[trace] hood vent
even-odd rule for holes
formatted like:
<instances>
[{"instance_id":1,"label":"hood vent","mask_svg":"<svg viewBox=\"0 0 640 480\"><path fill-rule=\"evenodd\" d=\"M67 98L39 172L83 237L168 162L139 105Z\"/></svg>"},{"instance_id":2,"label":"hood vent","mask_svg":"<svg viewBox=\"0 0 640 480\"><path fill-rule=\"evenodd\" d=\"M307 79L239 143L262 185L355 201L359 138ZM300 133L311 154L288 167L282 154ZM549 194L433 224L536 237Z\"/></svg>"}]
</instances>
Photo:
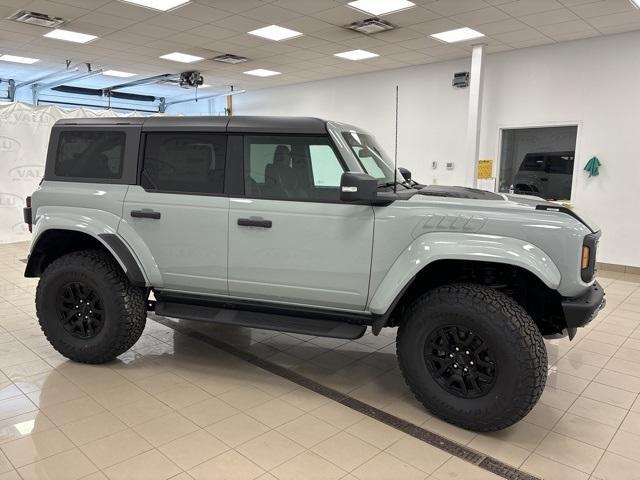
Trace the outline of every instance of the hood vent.
<instances>
[{"instance_id":1,"label":"hood vent","mask_svg":"<svg viewBox=\"0 0 640 480\"><path fill-rule=\"evenodd\" d=\"M232 64L236 64L241 63L248 61L248 58L231 54L224 54L214 57L212 60L224 63Z\"/></svg>"},{"instance_id":2,"label":"hood vent","mask_svg":"<svg viewBox=\"0 0 640 480\"><path fill-rule=\"evenodd\" d=\"M354 22L345 27L368 35L390 30L395 28L392 24L384 20L374 17L365 20Z\"/></svg>"},{"instance_id":3,"label":"hood vent","mask_svg":"<svg viewBox=\"0 0 640 480\"><path fill-rule=\"evenodd\" d=\"M21 10L8 17L8 19L18 22L49 28L56 28L66 23L66 19L59 17L53 17L45 14L23 10Z\"/></svg>"}]
</instances>

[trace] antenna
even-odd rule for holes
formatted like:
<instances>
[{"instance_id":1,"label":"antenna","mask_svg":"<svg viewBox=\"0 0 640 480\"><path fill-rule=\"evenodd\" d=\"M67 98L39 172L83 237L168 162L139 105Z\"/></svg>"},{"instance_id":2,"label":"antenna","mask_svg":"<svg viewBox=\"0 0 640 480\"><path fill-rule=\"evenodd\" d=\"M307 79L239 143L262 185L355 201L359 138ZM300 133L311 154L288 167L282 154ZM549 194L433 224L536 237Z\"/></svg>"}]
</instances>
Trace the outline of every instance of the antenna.
<instances>
[{"instance_id":1,"label":"antenna","mask_svg":"<svg viewBox=\"0 0 640 480\"><path fill-rule=\"evenodd\" d=\"M397 191L397 163L398 153L397 155L398 147L398 108L399 88L396 84L395 120L395 135L394 158L394 193L398 192Z\"/></svg>"}]
</instances>

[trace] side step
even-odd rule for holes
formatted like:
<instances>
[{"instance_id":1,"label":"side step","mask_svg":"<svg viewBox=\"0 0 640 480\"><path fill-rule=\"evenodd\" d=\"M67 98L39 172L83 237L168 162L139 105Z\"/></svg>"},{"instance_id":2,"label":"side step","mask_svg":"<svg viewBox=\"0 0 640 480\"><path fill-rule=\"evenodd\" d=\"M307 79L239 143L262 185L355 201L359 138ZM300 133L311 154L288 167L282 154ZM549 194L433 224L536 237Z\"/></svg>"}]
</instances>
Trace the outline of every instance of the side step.
<instances>
[{"instance_id":1,"label":"side step","mask_svg":"<svg viewBox=\"0 0 640 480\"><path fill-rule=\"evenodd\" d=\"M316 336L346 339L356 339L362 337L366 331L367 326L348 323L343 320L320 319L241 310L219 308L215 307L158 300L155 305L155 314L157 315L182 319L193 320L244 327L255 328Z\"/></svg>"}]
</instances>

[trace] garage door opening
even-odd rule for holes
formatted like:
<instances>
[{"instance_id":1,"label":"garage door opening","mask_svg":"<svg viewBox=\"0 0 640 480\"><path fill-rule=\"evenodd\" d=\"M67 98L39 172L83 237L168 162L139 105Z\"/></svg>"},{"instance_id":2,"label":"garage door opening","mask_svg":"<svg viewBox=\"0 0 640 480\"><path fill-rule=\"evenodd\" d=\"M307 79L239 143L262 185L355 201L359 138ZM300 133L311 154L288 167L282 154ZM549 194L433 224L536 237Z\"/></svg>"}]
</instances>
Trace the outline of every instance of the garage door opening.
<instances>
[{"instance_id":1,"label":"garage door opening","mask_svg":"<svg viewBox=\"0 0 640 480\"><path fill-rule=\"evenodd\" d=\"M499 191L505 193L513 189L514 193L537 196L551 200L571 200L572 185L575 162L575 155L577 132L577 126L568 126L501 129L501 145L499 183Z\"/></svg>"}]
</instances>

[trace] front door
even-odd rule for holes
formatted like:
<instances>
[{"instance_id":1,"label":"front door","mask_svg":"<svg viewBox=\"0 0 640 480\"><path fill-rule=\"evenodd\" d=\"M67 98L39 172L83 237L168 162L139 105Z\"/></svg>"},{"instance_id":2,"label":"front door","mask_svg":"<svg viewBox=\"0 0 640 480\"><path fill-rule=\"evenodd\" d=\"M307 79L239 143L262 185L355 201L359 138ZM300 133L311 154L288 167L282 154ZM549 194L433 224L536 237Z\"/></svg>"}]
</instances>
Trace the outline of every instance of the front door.
<instances>
[{"instance_id":1,"label":"front door","mask_svg":"<svg viewBox=\"0 0 640 480\"><path fill-rule=\"evenodd\" d=\"M218 133L156 132L146 134L143 164L140 186L130 186L125 201L121 231L130 226L150 250L162 276L162 289L195 293L228 294L227 283L227 256L229 200L223 193L227 135Z\"/></svg>"},{"instance_id":2,"label":"front door","mask_svg":"<svg viewBox=\"0 0 640 480\"><path fill-rule=\"evenodd\" d=\"M363 310L367 300L371 261L374 217L372 206L344 204L339 201L340 176L345 170L337 152L328 138L316 136L279 136L255 135L244 137L244 150L245 197L230 199L229 226L229 295L234 296L315 306Z\"/></svg>"}]
</instances>

